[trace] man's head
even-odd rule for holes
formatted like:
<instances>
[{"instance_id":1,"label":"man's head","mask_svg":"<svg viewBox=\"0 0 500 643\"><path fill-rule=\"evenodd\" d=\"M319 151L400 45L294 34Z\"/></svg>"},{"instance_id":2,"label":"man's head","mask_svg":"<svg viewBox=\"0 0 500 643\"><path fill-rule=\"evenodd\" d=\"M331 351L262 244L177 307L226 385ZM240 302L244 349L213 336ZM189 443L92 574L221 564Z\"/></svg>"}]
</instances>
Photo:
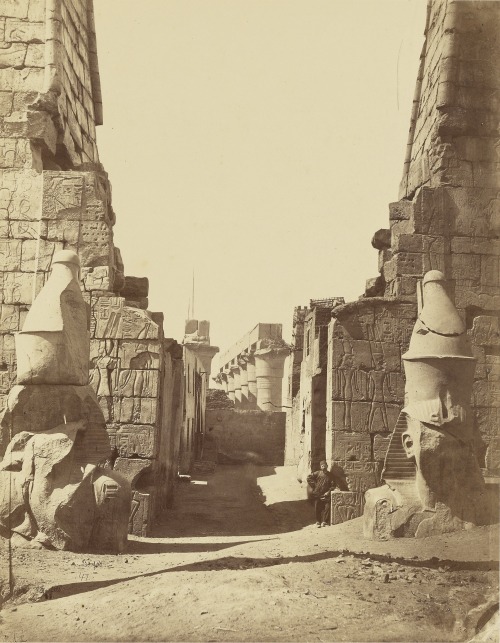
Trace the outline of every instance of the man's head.
<instances>
[{"instance_id":1,"label":"man's head","mask_svg":"<svg viewBox=\"0 0 500 643\"><path fill-rule=\"evenodd\" d=\"M323 459L320 463L320 469L323 471L327 471L328 469L328 465L326 461L324 460Z\"/></svg>"}]
</instances>

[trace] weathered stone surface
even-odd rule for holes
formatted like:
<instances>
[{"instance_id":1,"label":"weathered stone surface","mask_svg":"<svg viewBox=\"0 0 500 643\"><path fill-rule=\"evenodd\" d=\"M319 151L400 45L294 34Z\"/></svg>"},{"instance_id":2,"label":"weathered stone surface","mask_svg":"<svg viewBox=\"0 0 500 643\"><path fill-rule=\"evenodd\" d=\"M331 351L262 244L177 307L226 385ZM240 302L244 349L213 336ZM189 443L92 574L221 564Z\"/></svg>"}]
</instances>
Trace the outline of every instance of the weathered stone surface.
<instances>
[{"instance_id":1,"label":"weathered stone surface","mask_svg":"<svg viewBox=\"0 0 500 643\"><path fill-rule=\"evenodd\" d=\"M16 334L16 347L18 375L18 384L66 384L86 385L88 381L89 351L89 338L87 328L87 313L78 282L79 261L77 255L69 251L63 251L54 256L52 274L30 309L20 333Z\"/></svg>"},{"instance_id":2,"label":"weathered stone surface","mask_svg":"<svg viewBox=\"0 0 500 643\"><path fill-rule=\"evenodd\" d=\"M130 488L124 479L112 472L101 470L93 465L77 466L69 455L74 451L78 433L85 430L85 420L62 424L49 431L33 435L28 432L22 432L12 440L0 465L1 490L0 497L0 525L7 535L16 533L28 541L34 539L43 545L79 551L104 550L119 552L125 549L127 537L128 516L130 505Z\"/></svg>"},{"instance_id":3,"label":"weathered stone surface","mask_svg":"<svg viewBox=\"0 0 500 643\"><path fill-rule=\"evenodd\" d=\"M26 431L31 433L46 432L59 425L61 420L65 418L67 422L76 422L85 417L87 421L87 428L82 439L82 448L86 451L88 446L87 461L95 465L103 461L108 457L110 449L109 442L105 429L104 419L95 395L90 387L65 385L17 385L10 392L6 406L1 417L0 424L2 431L2 438L0 454L4 453L10 436Z\"/></svg>"},{"instance_id":4,"label":"weathered stone surface","mask_svg":"<svg viewBox=\"0 0 500 643\"><path fill-rule=\"evenodd\" d=\"M344 431L335 431L333 434L333 457L335 461L367 461L371 460L371 440L368 434L351 433Z\"/></svg>"},{"instance_id":5,"label":"weathered stone surface","mask_svg":"<svg viewBox=\"0 0 500 643\"><path fill-rule=\"evenodd\" d=\"M391 247L391 229L381 229L374 233L371 243L373 247L380 250L387 249Z\"/></svg>"},{"instance_id":6,"label":"weathered stone surface","mask_svg":"<svg viewBox=\"0 0 500 643\"><path fill-rule=\"evenodd\" d=\"M149 281L147 278L143 278L130 276L125 276L124 280L124 284L119 294L126 299L135 300L149 297L148 296L149 288Z\"/></svg>"},{"instance_id":7,"label":"weathered stone surface","mask_svg":"<svg viewBox=\"0 0 500 643\"><path fill-rule=\"evenodd\" d=\"M387 453L383 475L387 485L369 491L366 495L365 523L364 536L380 539L402 536L425 536L468 528L474 525L485 524L489 516L490 504L483 478L473 451L473 427L470 401L474 372L474 361L463 322L444 287L444 277L441 272L433 271L426 274L423 281L423 307L416 323L408 351L403 357L407 379L405 391L405 406L393 432ZM475 385L488 383L476 381Z\"/></svg>"},{"instance_id":8,"label":"weathered stone surface","mask_svg":"<svg viewBox=\"0 0 500 643\"><path fill-rule=\"evenodd\" d=\"M336 490L331 493L331 524L338 524L361 516L363 512L364 500L364 496L362 493L350 491L340 491Z\"/></svg>"},{"instance_id":9,"label":"weathered stone surface","mask_svg":"<svg viewBox=\"0 0 500 643\"><path fill-rule=\"evenodd\" d=\"M332 431L343 430L354 432L371 433L388 432L395 422L399 413L399 406L395 404L388 404L381 402L365 402L355 401L353 402L344 400L331 402L332 416L331 420Z\"/></svg>"},{"instance_id":10,"label":"weathered stone surface","mask_svg":"<svg viewBox=\"0 0 500 643\"><path fill-rule=\"evenodd\" d=\"M118 455L125 458L132 457L154 458L157 454L157 447L155 437L155 427L148 425L130 425L124 424L114 428L108 427L108 432L112 449L116 448Z\"/></svg>"},{"instance_id":11,"label":"weathered stone surface","mask_svg":"<svg viewBox=\"0 0 500 643\"><path fill-rule=\"evenodd\" d=\"M89 411L92 417L84 439L92 448L92 461L103 458L113 462L102 422L104 412L107 423L116 428L120 452L140 450L151 466L152 479L143 504L148 507L140 533L150 529L154 511L166 508L167 497L172 494L178 463L178 443L182 420L180 355L175 358L163 347L162 314L148 313L144 289L128 293L127 299L114 297L125 285L124 266L118 249L114 248L112 228L115 222L108 179L99 163L94 125L102 123L102 108L91 2L56 2L54 20L47 24L46 6L42 1L5 0L0 23L0 112L0 326L0 398L8 407L3 421L0 454L4 451L12 430L21 430L23 419L21 407L25 402L29 415L25 422L34 430L50 430L65 420L76 421ZM18 336L31 360L34 355L30 341L58 357L51 361L54 378L65 383L59 391L47 383L45 393L53 400L50 408L39 389L16 388L8 402L7 393L15 385L16 367L13 338L37 311L30 315L29 308L46 283L54 254L62 249L77 252L82 263L83 301L89 309L92 347L90 373L97 396L80 384L86 384L89 356L81 354L81 380L67 376L74 367L63 354L68 340L63 331L37 328ZM31 362L24 367L20 359L20 369L29 373L27 381L34 382ZM54 28L52 46L45 46L47 27ZM146 439L140 428L149 426L151 438ZM106 494L104 483L92 493ZM76 284L75 297L81 284Z\"/></svg>"}]
</instances>

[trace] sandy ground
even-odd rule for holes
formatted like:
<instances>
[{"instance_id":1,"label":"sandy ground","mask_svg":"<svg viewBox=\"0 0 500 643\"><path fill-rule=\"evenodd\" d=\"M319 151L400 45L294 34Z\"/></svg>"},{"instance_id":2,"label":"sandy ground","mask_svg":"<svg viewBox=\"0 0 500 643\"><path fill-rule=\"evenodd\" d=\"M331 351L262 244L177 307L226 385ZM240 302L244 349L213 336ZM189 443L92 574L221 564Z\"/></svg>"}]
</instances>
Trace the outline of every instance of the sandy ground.
<instances>
[{"instance_id":1,"label":"sandy ground","mask_svg":"<svg viewBox=\"0 0 500 643\"><path fill-rule=\"evenodd\" d=\"M498 528L486 527L438 538L409 539L387 542L371 542L363 539L360 518L345 524L319 529L312 525L313 511L289 468L219 466L215 472L204 478L208 484L179 485L175 508L166 515L153 538L132 538L127 555L82 555L65 552L16 549L11 558L13 592L0 610L0 641L442 641L469 641L498 610ZM2 565L5 596L9 591L9 560L4 549ZM482 637L484 641L495 641L496 636Z\"/></svg>"}]
</instances>

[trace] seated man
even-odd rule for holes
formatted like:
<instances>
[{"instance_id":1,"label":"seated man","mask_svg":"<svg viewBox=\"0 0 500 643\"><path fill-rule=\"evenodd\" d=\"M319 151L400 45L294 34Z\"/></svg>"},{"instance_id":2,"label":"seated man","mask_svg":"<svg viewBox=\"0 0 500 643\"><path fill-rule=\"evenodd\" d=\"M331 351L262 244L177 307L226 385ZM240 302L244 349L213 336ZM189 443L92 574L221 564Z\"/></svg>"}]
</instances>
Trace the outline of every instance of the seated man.
<instances>
[{"instance_id":1,"label":"seated man","mask_svg":"<svg viewBox=\"0 0 500 643\"><path fill-rule=\"evenodd\" d=\"M315 505L316 527L327 526L330 522L330 491L334 489L338 486L337 482L333 473L329 471L327 461L320 461L320 470L312 473L307 478L307 482L310 486L312 490L311 495L315 500Z\"/></svg>"}]
</instances>

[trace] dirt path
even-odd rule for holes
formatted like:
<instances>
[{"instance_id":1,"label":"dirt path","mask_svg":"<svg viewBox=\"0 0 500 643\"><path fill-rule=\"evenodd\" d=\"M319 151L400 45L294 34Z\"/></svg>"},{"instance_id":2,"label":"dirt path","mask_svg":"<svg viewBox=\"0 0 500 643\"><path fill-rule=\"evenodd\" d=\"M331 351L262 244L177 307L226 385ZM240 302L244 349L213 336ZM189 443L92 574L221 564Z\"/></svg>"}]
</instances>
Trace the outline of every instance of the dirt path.
<instances>
[{"instance_id":1,"label":"dirt path","mask_svg":"<svg viewBox=\"0 0 500 643\"><path fill-rule=\"evenodd\" d=\"M17 550L12 559L18 594L0 611L0 641L431 641L467 641L498 608L498 529L480 528L445 538L421 540L402 539L396 543L372 543L362 540L359 521L319 530L309 525L313 513L288 470L259 467L219 467L206 484L180 486L175 509L166 517L154 539L132 539L127 556L93 556L58 552ZM41 602L23 602L39 598Z\"/></svg>"}]
</instances>

